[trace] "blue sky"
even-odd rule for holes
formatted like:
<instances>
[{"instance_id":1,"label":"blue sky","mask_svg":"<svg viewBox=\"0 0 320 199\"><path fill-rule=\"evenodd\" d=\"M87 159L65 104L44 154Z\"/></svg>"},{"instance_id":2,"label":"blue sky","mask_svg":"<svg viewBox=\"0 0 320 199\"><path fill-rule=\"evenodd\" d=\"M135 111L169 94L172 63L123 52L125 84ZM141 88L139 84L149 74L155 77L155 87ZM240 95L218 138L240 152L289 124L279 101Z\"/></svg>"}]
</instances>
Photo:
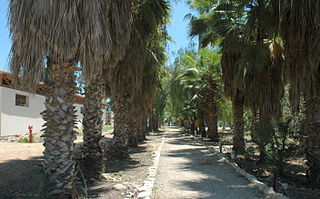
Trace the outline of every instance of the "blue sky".
<instances>
[{"instance_id":1,"label":"blue sky","mask_svg":"<svg viewBox=\"0 0 320 199\"><path fill-rule=\"evenodd\" d=\"M11 42L9 38L9 31L7 25L7 16L8 0L0 0L0 69L3 69L8 70L8 57L10 50L11 46Z\"/></svg>"},{"instance_id":2,"label":"blue sky","mask_svg":"<svg viewBox=\"0 0 320 199\"><path fill-rule=\"evenodd\" d=\"M188 20L184 20L185 15L191 12L186 4L184 0L180 0L175 3L172 3L172 8L171 19L172 23L168 27L168 31L174 42L169 42L168 48L169 62L172 63L175 57L174 52L181 48L189 47L190 43L190 38L188 37L187 28ZM9 32L7 24L7 16L8 0L0 0L0 69L9 70L8 65L8 58L11 46L11 42L9 36Z\"/></svg>"}]
</instances>

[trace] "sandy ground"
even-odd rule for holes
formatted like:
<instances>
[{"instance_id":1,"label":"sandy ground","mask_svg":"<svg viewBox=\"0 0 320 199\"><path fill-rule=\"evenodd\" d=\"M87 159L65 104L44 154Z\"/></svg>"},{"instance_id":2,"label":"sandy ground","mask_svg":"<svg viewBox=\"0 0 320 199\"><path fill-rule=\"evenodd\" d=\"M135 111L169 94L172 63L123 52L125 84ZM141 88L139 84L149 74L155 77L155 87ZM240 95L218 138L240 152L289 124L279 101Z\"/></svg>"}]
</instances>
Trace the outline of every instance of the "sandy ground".
<instances>
[{"instance_id":1,"label":"sandy ground","mask_svg":"<svg viewBox=\"0 0 320 199\"><path fill-rule=\"evenodd\" d=\"M31 195L33 194L37 194L38 190L41 188L43 179L42 175L43 171L41 162L43 159L43 149L44 151L43 143L28 143L6 142L0 142L0 198L35 198L35 195ZM110 137L112 130L104 132L105 137ZM84 139L82 136L78 136L76 142L80 142ZM30 195L24 195L32 189L34 192Z\"/></svg>"},{"instance_id":2,"label":"sandy ground","mask_svg":"<svg viewBox=\"0 0 320 199\"><path fill-rule=\"evenodd\" d=\"M3 163L14 160L27 160L33 158L31 157L43 156L42 152L44 148L42 144L43 143L12 143L0 142L0 164Z\"/></svg>"},{"instance_id":3,"label":"sandy ground","mask_svg":"<svg viewBox=\"0 0 320 199\"><path fill-rule=\"evenodd\" d=\"M200 144L193 142L189 135L183 135L178 129L168 128L165 142L161 153L158 174L156 181L152 198L157 199L196 199L200 198L205 199L253 199L262 198L262 194L255 188L251 187L248 181L234 173L233 170L223 163L219 162L218 159L209 152L206 147Z\"/></svg>"}]
</instances>

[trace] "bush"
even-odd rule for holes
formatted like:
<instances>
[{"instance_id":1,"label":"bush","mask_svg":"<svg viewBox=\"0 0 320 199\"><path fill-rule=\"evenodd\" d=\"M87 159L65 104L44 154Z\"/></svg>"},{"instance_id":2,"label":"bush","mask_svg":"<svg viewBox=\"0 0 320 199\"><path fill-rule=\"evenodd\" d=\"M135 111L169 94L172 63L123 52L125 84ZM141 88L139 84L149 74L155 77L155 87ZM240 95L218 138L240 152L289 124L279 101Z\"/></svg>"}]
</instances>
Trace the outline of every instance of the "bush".
<instances>
[{"instance_id":1,"label":"bush","mask_svg":"<svg viewBox=\"0 0 320 199\"><path fill-rule=\"evenodd\" d=\"M299 140L301 139L302 133L301 131L297 130L296 125L292 121L292 117L285 122L273 122L273 131L271 138L271 142L264 146L264 152L266 155L266 161L275 166L280 174L284 173L283 172L284 164L288 159L293 157L297 155L302 152Z\"/></svg>"},{"instance_id":2,"label":"bush","mask_svg":"<svg viewBox=\"0 0 320 199\"><path fill-rule=\"evenodd\" d=\"M22 137L18 139L18 143L29 143L29 138L25 137ZM34 141L34 140L35 139L31 140Z\"/></svg>"}]
</instances>

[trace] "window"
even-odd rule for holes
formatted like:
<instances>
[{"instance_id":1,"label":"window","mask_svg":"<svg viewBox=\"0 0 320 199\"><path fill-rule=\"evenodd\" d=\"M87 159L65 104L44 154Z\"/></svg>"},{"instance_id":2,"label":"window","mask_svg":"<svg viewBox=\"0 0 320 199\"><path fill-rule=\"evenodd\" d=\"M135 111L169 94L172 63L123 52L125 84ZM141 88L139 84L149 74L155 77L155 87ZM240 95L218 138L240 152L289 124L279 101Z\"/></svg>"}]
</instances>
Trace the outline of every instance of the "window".
<instances>
[{"instance_id":1,"label":"window","mask_svg":"<svg viewBox=\"0 0 320 199\"><path fill-rule=\"evenodd\" d=\"M15 105L17 106L21 106L28 107L28 97L24 95L16 94L15 99Z\"/></svg>"}]
</instances>

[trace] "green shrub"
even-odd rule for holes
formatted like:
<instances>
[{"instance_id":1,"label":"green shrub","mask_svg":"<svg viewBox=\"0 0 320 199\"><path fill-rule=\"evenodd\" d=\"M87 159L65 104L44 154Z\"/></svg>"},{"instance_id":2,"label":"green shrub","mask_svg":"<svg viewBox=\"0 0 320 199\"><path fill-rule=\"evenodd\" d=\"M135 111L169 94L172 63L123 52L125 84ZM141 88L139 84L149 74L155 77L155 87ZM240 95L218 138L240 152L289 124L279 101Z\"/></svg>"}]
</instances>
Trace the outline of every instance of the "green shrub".
<instances>
[{"instance_id":1,"label":"green shrub","mask_svg":"<svg viewBox=\"0 0 320 199\"><path fill-rule=\"evenodd\" d=\"M275 166L280 174L283 174L284 163L291 158L298 155L302 152L301 147L299 140L300 140L302 136L302 132L297 129L295 124L290 117L286 122L273 122L273 133L271 137L271 142L264 146L264 152L266 155L266 161Z\"/></svg>"},{"instance_id":2,"label":"green shrub","mask_svg":"<svg viewBox=\"0 0 320 199\"><path fill-rule=\"evenodd\" d=\"M111 125L105 125L102 130L102 131L106 131L114 129L113 128L113 126Z\"/></svg>"},{"instance_id":3,"label":"green shrub","mask_svg":"<svg viewBox=\"0 0 320 199\"><path fill-rule=\"evenodd\" d=\"M29 143L29 138L25 137L22 137L18 139L18 143ZM34 139L33 140L34 142Z\"/></svg>"}]
</instances>

